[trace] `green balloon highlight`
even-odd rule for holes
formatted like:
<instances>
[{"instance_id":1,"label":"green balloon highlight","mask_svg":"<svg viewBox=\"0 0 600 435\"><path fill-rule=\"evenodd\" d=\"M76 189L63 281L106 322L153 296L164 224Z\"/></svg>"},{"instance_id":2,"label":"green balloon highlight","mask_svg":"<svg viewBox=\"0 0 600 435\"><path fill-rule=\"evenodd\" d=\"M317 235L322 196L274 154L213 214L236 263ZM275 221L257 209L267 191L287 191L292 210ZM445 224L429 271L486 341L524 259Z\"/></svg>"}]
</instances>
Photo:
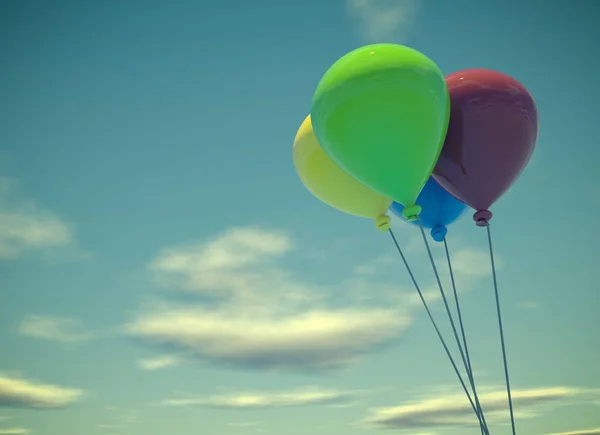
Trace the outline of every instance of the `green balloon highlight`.
<instances>
[{"instance_id":1,"label":"green balloon highlight","mask_svg":"<svg viewBox=\"0 0 600 435\"><path fill-rule=\"evenodd\" d=\"M444 76L436 64L425 55L411 48L395 44L374 44L357 49L340 58L325 74L318 85L313 98L311 116L314 131L325 152L342 168L365 185L405 206L405 217L415 219L420 210L415 201L434 168L443 145L449 123L450 105L449 93Z\"/></svg>"}]
</instances>

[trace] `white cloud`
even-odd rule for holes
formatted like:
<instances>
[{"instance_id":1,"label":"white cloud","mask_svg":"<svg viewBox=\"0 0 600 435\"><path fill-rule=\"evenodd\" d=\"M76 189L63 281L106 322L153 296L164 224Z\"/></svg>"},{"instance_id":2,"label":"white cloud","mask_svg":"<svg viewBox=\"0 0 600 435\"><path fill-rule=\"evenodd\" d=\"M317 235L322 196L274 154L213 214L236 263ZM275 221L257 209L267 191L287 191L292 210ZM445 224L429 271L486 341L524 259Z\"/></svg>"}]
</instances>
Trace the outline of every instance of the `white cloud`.
<instances>
[{"instance_id":1,"label":"white cloud","mask_svg":"<svg viewBox=\"0 0 600 435\"><path fill-rule=\"evenodd\" d=\"M480 288L481 279L490 276L492 271L489 253L483 250L465 246L450 252L451 264L456 286L457 294L466 293ZM429 304L442 300L438 285L434 282L425 287L420 277L424 274L434 279L433 270L421 236L417 237L408 243L413 246L413 250L418 249L418 245L422 248L418 253L414 253L408 258L411 267L416 276L425 298ZM434 260L444 292L450 304L454 307L452 283L450 277L446 255L432 249ZM422 303L417 293L413 291L410 300L411 305L422 307ZM500 256L496 255L496 271L502 270L503 264ZM436 245L432 244L432 248Z\"/></svg>"},{"instance_id":2,"label":"white cloud","mask_svg":"<svg viewBox=\"0 0 600 435\"><path fill-rule=\"evenodd\" d=\"M421 302L406 277L403 287L379 278L377 269L390 269L389 263L395 260L391 253L359 268L347 279L336 285L325 286L313 284L281 266L282 257L294 250L294 242L287 233L250 227L232 229L206 242L167 247L150 263L150 268L158 282L173 291L184 291L193 296L200 296L199 301L183 304L160 302L151 308L142 310L126 327L128 333L168 354L176 352L177 357L160 356L137 362L143 370L154 370L187 361L200 360L221 364L268 369L293 370L338 369L353 363L366 354L389 344L408 328L415 313L421 314ZM469 285L485 274L473 263L478 255L488 256L468 249L458 250L456 265L460 275L469 279ZM428 302L435 302L440 298L438 286L421 286ZM162 293L165 298L174 293Z\"/></svg>"},{"instance_id":3,"label":"white cloud","mask_svg":"<svg viewBox=\"0 0 600 435\"><path fill-rule=\"evenodd\" d=\"M393 310L383 309L312 310L295 315L267 317L237 314L233 312L203 309L177 309L140 317L129 329L132 334L152 342L175 346L203 359L230 364L278 369L318 369L342 367L354 361L361 355L393 338L408 326L410 319Z\"/></svg>"},{"instance_id":4,"label":"white cloud","mask_svg":"<svg viewBox=\"0 0 600 435\"><path fill-rule=\"evenodd\" d=\"M107 430L112 435L116 431L119 433L128 433L133 425L137 424L140 420L139 414L136 410L130 409L124 409L113 406L107 406L105 410L109 412L106 416L106 422L97 425L98 428Z\"/></svg>"},{"instance_id":5,"label":"white cloud","mask_svg":"<svg viewBox=\"0 0 600 435\"><path fill-rule=\"evenodd\" d=\"M25 435L29 433L31 432L27 429L21 428L4 428L0 427L0 435ZM0 416L0 422L6 421L6 420L10 419L10 417L4 416ZM1 188L2 187L0 183L0 190Z\"/></svg>"},{"instance_id":6,"label":"white cloud","mask_svg":"<svg viewBox=\"0 0 600 435\"><path fill-rule=\"evenodd\" d=\"M600 435L600 428L596 428L594 429L576 430L574 431L555 433L545 435Z\"/></svg>"},{"instance_id":7,"label":"white cloud","mask_svg":"<svg viewBox=\"0 0 600 435\"><path fill-rule=\"evenodd\" d=\"M18 258L31 251L40 250L48 248L64 248L74 245L74 235L71 226L49 210L45 209L33 201L22 198L17 194L17 183L12 180L0 177L0 259L11 259Z\"/></svg>"},{"instance_id":8,"label":"white cloud","mask_svg":"<svg viewBox=\"0 0 600 435\"><path fill-rule=\"evenodd\" d=\"M33 408L45 409L48 408L61 408L69 405L79 400L83 394L82 390L66 388L53 385L35 383L33 381L16 378L0 377L0 407Z\"/></svg>"},{"instance_id":9,"label":"white cloud","mask_svg":"<svg viewBox=\"0 0 600 435\"><path fill-rule=\"evenodd\" d=\"M457 282L457 291L467 291L473 288L476 280L490 276L492 271L490 257L488 250L450 243L449 248L453 273ZM393 223L395 227L394 232L401 248L407 259L411 268L418 278L424 273L433 280L433 276L431 264L422 235L418 227L413 227L395 219ZM391 269L404 274L404 267L395 249L386 254L376 258L356 267L354 272L359 275L375 276L383 271ZM451 289L451 285L446 255L442 245L435 242L427 235L428 243L434 258L435 264L443 283L444 290ZM497 271L502 270L503 264L502 257L495 252L495 264Z\"/></svg>"},{"instance_id":10,"label":"white cloud","mask_svg":"<svg viewBox=\"0 0 600 435\"><path fill-rule=\"evenodd\" d=\"M292 241L286 234L254 228L234 228L206 243L198 243L165 248L150 265L152 269L165 285L182 288L192 292L205 294L221 298L235 298L239 300L247 298L252 299L256 292L257 287L269 288L278 287L289 299L295 294L303 294L307 290L291 281L287 272L273 264L272 260L292 250ZM287 288L280 288L283 284Z\"/></svg>"},{"instance_id":11,"label":"white cloud","mask_svg":"<svg viewBox=\"0 0 600 435\"><path fill-rule=\"evenodd\" d=\"M256 427L260 425L262 423L258 422L232 422L228 424L233 427L245 427L243 428L252 427Z\"/></svg>"},{"instance_id":12,"label":"white cloud","mask_svg":"<svg viewBox=\"0 0 600 435\"><path fill-rule=\"evenodd\" d=\"M178 407L185 406L197 406L213 408L246 410L253 409L258 409L292 407L323 405L332 405L347 402L357 397L357 392L347 392L331 390L325 390L312 387L285 392L272 393L258 392L241 392L223 395L198 398L169 399L161 403L161 405Z\"/></svg>"},{"instance_id":13,"label":"white cloud","mask_svg":"<svg viewBox=\"0 0 600 435\"><path fill-rule=\"evenodd\" d=\"M374 411L372 415L363 422L381 429L400 430L411 430L421 428L477 426L478 422L469 403L464 394L448 394L409 403L395 407L382 408ZM563 404L589 396L591 390L563 387L555 387L524 390L514 390L512 394L514 406L520 413L520 418L531 418L538 415L541 406L554 406ZM504 421L506 417L507 399L505 390L485 392L479 396L488 423L492 423Z\"/></svg>"},{"instance_id":14,"label":"white cloud","mask_svg":"<svg viewBox=\"0 0 600 435\"><path fill-rule=\"evenodd\" d=\"M166 248L150 265L160 283L171 284L171 288L212 297L215 301L208 306L197 304L178 305L160 304L157 309L141 313L127 328L129 333L147 342L184 352L186 359L199 359L234 365L290 370L339 368L351 363L364 354L388 342L403 332L410 324L410 315L404 307L376 305L370 308L360 304L333 307L325 302L331 289L303 282L278 264L280 257L293 250L293 240L284 233L252 228L239 228L230 230L206 243ZM359 285L355 282L346 284L356 290ZM369 291L378 291L374 284Z\"/></svg>"},{"instance_id":15,"label":"white cloud","mask_svg":"<svg viewBox=\"0 0 600 435\"><path fill-rule=\"evenodd\" d=\"M30 433L30 430L22 428L0 428L0 435L26 435Z\"/></svg>"},{"instance_id":16,"label":"white cloud","mask_svg":"<svg viewBox=\"0 0 600 435\"><path fill-rule=\"evenodd\" d=\"M134 424L139 422L139 417L136 411L129 411L129 412L125 412L115 417L114 419L118 422L124 425L129 425Z\"/></svg>"},{"instance_id":17,"label":"white cloud","mask_svg":"<svg viewBox=\"0 0 600 435\"><path fill-rule=\"evenodd\" d=\"M22 335L42 340L70 343L82 341L91 338L91 333L84 331L80 321L76 319L60 317L40 316L29 316L19 324L19 331Z\"/></svg>"},{"instance_id":18,"label":"white cloud","mask_svg":"<svg viewBox=\"0 0 600 435\"><path fill-rule=\"evenodd\" d=\"M462 276L466 278L473 277L483 277L491 275L491 260L488 252L470 248L462 248L451 254L451 259L453 271L457 276ZM495 258L495 262L496 270L500 270L503 265L502 261L498 258Z\"/></svg>"},{"instance_id":19,"label":"white cloud","mask_svg":"<svg viewBox=\"0 0 600 435\"><path fill-rule=\"evenodd\" d=\"M174 356L168 355L158 357L138 360L138 366L143 370L149 371L153 371L170 367L173 367L178 365L182 362L181 358Z\"/></svg>"},{"instance_id":20,"label":"white cloud","mask_svg":"<svg viewBox=\"0 0 600 435\"><path fill-rule=\"evenodd\" d=\"M403 42L407 36L411 28L420 4L420 0L346 0L347 10L351 17L359 22L364 37L369 43L376 42Z\"/></svg>"},{"instance_id":21,"label":"white cloud","mask_svg":"<svg viewBox=\"0 0 600 435\"><path fill-rule=\"evenodd\" d=\"M62 246L72 243L72 235L66 224L57 217L46 211L41 210L31 205L8 211L4 210L0 211L0 258L9 259L20 257L26 251L40 248Z\"/></svg>"}]
</instances>

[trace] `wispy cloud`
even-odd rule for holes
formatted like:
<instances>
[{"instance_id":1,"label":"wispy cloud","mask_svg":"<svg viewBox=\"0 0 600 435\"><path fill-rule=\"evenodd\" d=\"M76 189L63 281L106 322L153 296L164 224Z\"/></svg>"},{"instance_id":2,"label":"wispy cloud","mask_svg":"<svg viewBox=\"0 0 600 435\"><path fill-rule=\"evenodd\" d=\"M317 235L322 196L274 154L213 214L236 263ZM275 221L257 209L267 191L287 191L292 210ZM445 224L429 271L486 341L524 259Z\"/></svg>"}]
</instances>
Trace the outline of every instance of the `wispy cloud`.
<instances>
[{"instance_id":1,"label":"wispy cloud","mask_svg":"<svg viewBox=\"0 0 600 435\"><path fill-rule=\"evenodd\" d=\"M33 381L18 378L4 377L0 377L0 407L31 408L37 409L60 408L70 405L80 400L83 395L83 390L66 388L53 385L37 383Z\"/></svg>"},{"instance_id":2,"label":"wispy cloud","mask_svg":"<svg viewBox=\"0 0 600 435\"><path fill-rule=\"evenodd\" d=\"M347 10L350 16L359 23L365 39L368 43L377 42L397 42L402 43L407 38L420 5L420 0L346 0Z\"/></svg>"},{"instance_id":3,"label":"wispy cloud","mask_svg":"<svg viewBox=\"0 0 600 435\"><path fill-rule=\"evenodd\" d=\"M13 428L7 427L9 428L5 427L4 428L0 427L0 435L26 435L30 433L28 429L12 427ZM10 419L10 417L6 416L0 416L0 422L3 422Z\"/></svg>"},{"instance_id":4,"label":"wispy cloud","mask_svg":"<svg viewBox=\"0 0 600 435\"><path fill-rule=\"evenodd\" d=\"M363 422L381 429L398 430L409 430L442 427L461 427L478 424L477 420L469 403L464 395L451 394L449 395L438 395L434 398L430 398L394 407L382 408L374 411L372 415ZM512 395L515 406L519 411L521 418L531 418L538 415L541 406L555 406L567 403L571 401L584 399L595 393L588 390L564 387L553 387L513 391ZM488 423L494 423L506 418L506 394L504 390L486 392L479 395Z\"/></svg>"},{"instance_id":5,"label":"wispy cloud","mask_svg":"<svg viewBox=\"0 0 600 435\"><path fill-rule=\"evenodd\" d=\"M466 278L480 277L484 277L491 274L491 261L488 253L477 249L469 248L462 248L451 254L452 265L454 273L458 276L462 276ZM503 267L503 262L499 257L495 259L495 264L497 271Z\"/></svg>"},{"instance_id":6,"label":"wispy cloud","mask_svg":"<svg viewBox=\"0 0 600 435\"><path fill-rule=\"evenodd\" d=\"M577 430L573 431L556 433L546 434L547 435L600 435L600 428L597 428L593 429Z\"/></svg>"},{"instance_id":7,"label":"wispy cloud","mask_svg":"<svg viewBox=\"0 0 600 435\"><path fill-rule=\"evenodd\" d=\"M133 426L140 422L140 417L139 412L133 409L124 409L113 406L106 407L107 414L103 423L97 425L98 428L103 430L112 435L116 433L128 433Z\"/></svg>"},{"instance_id":8,"label":"wispy cloud","mask_svg":"<svg viewBox=\"0 0 600 435\"><path fill-rule=\"evenodd\" d=\"M161 405L178 407L183 406L197 406L213 408L246 410L257 409L309 406L320 405L332 405L342 403L347 403L357 398L358 392L349 392L330 390L326 390L313 387L284 392L240 392L224 395L196 398L169 399L161 403Z\"/></svg>"},{"instance_id":9,"label":"wispy cloud","mask_svg":"<svg viewBox=\"0 0 600 435\"><path fill-rule=\"evenodd\" d=\"M383 284L374 284L374 279L385 270L393 269L396 273L399 267L403 273L404 269L399 266L394 267L395 256L391 255L375 259L355 269L357 277L347 282L354 285L349 288L350 293L354 287L358 287L359 292L363 297L368 298L369 293L360 293L360 290L371 286L379 294L386 294L389 300L393 300L395 295L396 301L404 306L419 310L422 308L422 302L417 292L413 290L406 293L399 293L397 287ZM476 289L481 279L491 275L491 268L488 253L475 248L462 246L451 253L452 268L458 293L465 293ZM404 253L408 256L412 271L420 278L423 271L433 279L432 268L423 244L423 240L419 234L418 238L406 238ZM434 252L434 260L444 289L447 295L451 294L451 282L445 254L439 254ZM422 280L417 278L423 294L428 303L431 304L441 300L441 296L438 285L433 283L425 286ZM496 269L500 271L504 264L498 255ZM368 282L363 278L369 278Z\"/></svg>"},{"instance_id":10,"label":"wispy cloud","mask_svg":"<svg viewBox=\"0 0 600 435\"><path fill-rule=\"evenodd\" d=\"M286 282L285 272L277 268L261 268L262 274L257 274L252 267L270 265L271 260L292 250L292 242L288 235L282 232L265 231L257 228L234 228L205 243L196 243L165 248L150 265L166 285L174 286L219 297L232 297L241 298L248 294L252 295L254 286L270 281L273 285Z\"/></svg>"},{"instance_id":11,"label":"wispy cloud","mask_svg":"<svg viewBox=\"0 0 600 435\"><path fill-rule=\"evenodd\" d=\"M236 365L278 369L321 369L342 367L354 361L361 355L391 339L408 326L410 319L393 310L385 309L314 310L295 315L266 317L249 315L239 316L234 312L199 309L176 309L140 317L129 329L130 333L149 341L178 347L204 359Z\"/></svg>"},{"instance_id":12,"label":"wispy cloud","mask_svg":"<svg viewBox=\"0 0 600 435\"><path fill-rule=\"evenodd\" d=\"M225 364L268 369L298 370L339 368L350 364L366 353L394 339L410 325L411 317L405 308L382 306L367 307L360 305L337 307L329 306L325 300L329 289L305 282L278 264L279 258L294 248L292 239L285 233L252 228L238 228L229 231L205 243L165 248L151 264L151 269L162 284L213 299L209 306L199 304L193 305L160 304L152 311L142 312L127 328L129 333L147 342L165 346L185 353L186 358L196 358ZM356 282L347 284L357 288Z\"/></svg>"},{"instance_id":13,"label":"wispy cloud","mask_svg":"<svg viewBox=\"0 0 600 435\"><path fill-rule=\"evenodd\" d=\"M456 247L450 244L450 254L453 273L459 285L459 290L468 290L473 287L477 280L491 275L491 264L488 251L468 246L460 246ZM418 229L408 227L407 223L402 223L396 232L397 237L413 271L417 269L425 270L429 275L432 271L430 261L422 237ZM374 277L386 270L403 271L399 257L394 251L378 257L356 267L354 271L357 276ZM447 266L447 259L443 249L437 249L437 244L428 239L438 271L444 280L444 288L450 287L449 274ZM502 270L504 262L501 256L497 254L495 256L496 270ZM402 228L406 230L401 233Z\"/></svg>"},{"instance_id":14,"label":"wispy cloud","mask_svg":"<svg viewBox=\"0 0 600 435\"><path fill-rule=\"evenodd\" d=\"M159 283L170 290L150 309L146 306L125 328L130 335L156 347L167 355L139 361L138 365L145 370L156 370L189 361L200 360L239 367L296 371L338 369L354 363L367 354L390 344L406 331L417 311L422 309L421 302L412 288L404 291L398 284L382 281L379 276L382 270L389 270L392 259L382 257L360 267L340 284L327 286L317 285L281 266L281 259L296 249L292 238L284 232L247 227L231 229L207 241L166 247L150 263L150 270ZM465 289L490 272L487 254L468 248L456 250L455 265L457 280L465 279ZM183 304L167 301L169 296L182 291L199 299ZM422 286L429 303L440 299L437 287Z\"/></svg>"},{"instance_id":15,"label":"wispy cloud","mask_svg":"<svg viewBox=\"0 0 600 435\"><path fill-rule=\"evenodd\" d=\"M166 355L168 356L161 356L153 358L144 359L138 360L138 365L142 370L151 371L172 367L179 365L182 361L181 357L172 356Z\"/></svg>"},{"instance_id":16,"label":"wispy cloud","mask_svg":"<svg viewBox=\"0 0 600 435\"><path fill-rule=\"evenodd\" d=\"M19 194L16 181L0 177L0 260L15 259L33 251L47 250L49 248L75 248L75 238L72 226L54 213L44 208L31 199L24 198ZM83 257L83 253L77 253L77 259Z\"/></svg>"},{"instance_id":17,"label":"wispy cloud","mask_svg":"<svg viewBox=\"0 0 600 435\"><path fill-rule=\"evenodd\" d=\"M228 424L231 425L229 426L242 428L255 427L260 426L261 423L259 422L232 422Z\"/></svg>"},{"instance_id":18,"label":"wispy cloud","mask_svg":"<svg viewBox=\"0 0 600 435\"><path fill-rule=\"evenodd\" d=\"M80 321L76 319L63 317L38 316L32 315L23 320L19 326L19 331L22 335L36 339L66 343L80 342L91 338L92 334L84 329Z\"/></svg>"},{"instance_id":19,"label":"wispy cloud","mask_svg":"<svg viewBox=\"0 0 600 435\"><path fill-rule=\"evenodd\" d=\"M5 428L7 429L0 428L0 435L26 435L30 433L30 430L22 428Z\"/></svg>"}]
</instances>

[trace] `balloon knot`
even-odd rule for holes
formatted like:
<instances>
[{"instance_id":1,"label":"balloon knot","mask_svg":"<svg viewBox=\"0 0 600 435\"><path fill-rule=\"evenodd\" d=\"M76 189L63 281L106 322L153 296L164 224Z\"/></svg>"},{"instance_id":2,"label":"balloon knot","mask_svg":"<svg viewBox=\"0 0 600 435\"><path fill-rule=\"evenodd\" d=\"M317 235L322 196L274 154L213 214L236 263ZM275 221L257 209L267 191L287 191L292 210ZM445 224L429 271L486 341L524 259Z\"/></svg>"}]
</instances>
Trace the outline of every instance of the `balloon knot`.
<instances>
[{"instance_id":1,"label":"balloon knot","mask_svg":"<svg viewBox=\"0 0 600 435\"><path fill-rule=\"evenodd\" d=\"M488 226L489 222L493 215L491 211L487 210L479 210L473 215L473 219L475 222L477 226L483 227Z\"/></svg>"},{"instance_id":2,"label":"balloon knot","mask_svg":"<svg viewBox=\"0 0 600 435\"><path fill-rule=\"evenodd\" d=\"M419 205L412 205L412 206L404 208L402 212L402 214L403 218L407 220L408 222L412 222L416 220L422 209Z\"/></svg>"},{"instance_id":3,"label":"balloon knot","mask_svg":"<svg viewBox=\"0 0 600 435\"><path fill-rule=\"evenodd\" d=\"M434 241L439 242L443 242L446 236L448 231L446 227L443 225L435 225L431 230L430 234Z\"/></svg>"},{"instance_id":4,"label":"balloon knot","mask_svg":"<svg viewBox=\"0 0 600 435\"><path fill-rule=\"evenodd\" d=\"M389 230L390 226L390 217L386 215L383 215L378 217L375 221L375 225L378 230L382 232L385 232Z\"/></svg>"}]
</instances>

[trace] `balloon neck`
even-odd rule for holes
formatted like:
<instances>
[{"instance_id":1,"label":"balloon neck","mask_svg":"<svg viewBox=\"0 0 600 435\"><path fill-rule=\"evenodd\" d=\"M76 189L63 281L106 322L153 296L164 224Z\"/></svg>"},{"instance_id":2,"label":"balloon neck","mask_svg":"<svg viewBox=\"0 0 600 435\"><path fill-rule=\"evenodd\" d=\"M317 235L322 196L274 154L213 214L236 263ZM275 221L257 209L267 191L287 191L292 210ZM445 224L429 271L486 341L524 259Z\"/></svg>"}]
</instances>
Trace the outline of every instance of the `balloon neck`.
<instances>
[{"instance_id":1,"label":"balloon neck","mask_svg":"<svg viewBox=\"0 0 600 435\"><path fill-rule=\"evenodd\" d=\"M404 208L402 212L402 215L405 220L409 222L412 222L417 220L418 216L422 210L422 208L418 205L412 205L412 206Z\"/></svg>"},{"instance_id":2,"label":"balloon neck","mask_svg":"<svg viewBox=\"0 0 600 435\"><path fill-rule=\"evenodd\" d=\"M375 225L378 230L382 232L387 232L390 228L390 217L386 215L382 215L375 219Z\"/></svg>"},{"instance_id":3,"label":"balloon neck","mask_svg":"<svg viewBox=\"0 0 600 435\"><path fill-rule=\"evenodd\" d=\"M446 227L443 225L435 225L431 230L430 234L434 241L439 242L443 242L446 236L448 231Z\"/></svg>"},{"instance_id":4,"label":"balloon neck","mask_svg":"<svg viewBox=\"0 0 600 435\"><path fill-rule=\"evenodd\" d=\"M473 219L478 227L485 227L489 225L489 221L490 221L493 215L491 211L487 210L479 210L473 215Z\"/></svg>"}]
</instances>

